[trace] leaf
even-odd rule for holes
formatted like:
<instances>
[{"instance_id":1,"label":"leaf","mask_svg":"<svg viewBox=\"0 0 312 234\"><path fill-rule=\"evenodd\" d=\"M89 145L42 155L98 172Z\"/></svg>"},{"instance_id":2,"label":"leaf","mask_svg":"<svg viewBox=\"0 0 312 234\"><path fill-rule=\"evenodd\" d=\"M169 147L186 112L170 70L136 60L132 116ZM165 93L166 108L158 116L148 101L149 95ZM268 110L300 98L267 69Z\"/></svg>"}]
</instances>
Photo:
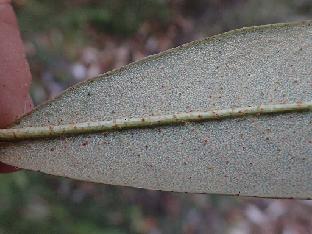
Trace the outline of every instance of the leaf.
<instances>
[{"instance_id":1,"label":"leaf","mask_svg":"<svg viewBox=\"0 0 312 234\"><path fill-rule=\"evenodd\" d=\"M273 107L270 115L257 115L190 123L188 118L183 125L176 125L175 121L169 121L169 126L155 126L151 128L138 128L105 132L90 132L53 138L39 138L20 141L2 143L0 149L1 161L18 167L71 178L103 183L169 191L200 193L234 194L247 196L312 198L312 115L311 110L312 92L312 38L311 22L297 23L269 25L236 30L199 41L193 42L132 64L70 88L57 98L37 108L13 126L14 130L0 130L17 133L29 127L43 127L55 129L61 126L73 127L85 122L100 123L115 123L124 119L145 119L150 121L151 116L169 116L173 120L179 113L190 115L195 112L212 113L213 109L220 113L224 111L253 109L253 114L260 113L263 106L266 111ZM277 107L290 107L296 112L275 114Z\"/></svg>"}]
</instances>

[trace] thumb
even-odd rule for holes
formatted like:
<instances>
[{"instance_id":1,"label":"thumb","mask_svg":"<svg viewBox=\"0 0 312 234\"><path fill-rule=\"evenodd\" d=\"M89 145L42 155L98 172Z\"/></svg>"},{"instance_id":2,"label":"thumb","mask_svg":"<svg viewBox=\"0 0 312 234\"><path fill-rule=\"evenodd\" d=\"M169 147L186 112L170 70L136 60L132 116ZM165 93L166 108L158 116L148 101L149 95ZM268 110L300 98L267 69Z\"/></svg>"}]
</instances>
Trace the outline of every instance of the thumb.
<instances>
[{"instance_id":1,"label":"thumb","mask_svg":"<svg viewBox=\"0 0 312 234\"><path fill-rule=\"evenodd\" d=\"M29 89L31 81L31 76L29 66L26 60L23 44L21 39L15 14L8 0L0 0L0 128L5 128L25 113L31 110L33 105L29 93ZM7 172L16 170L17 169L0 162L0 172ZM1 154L0 159L1 161Z\"/></svg>"}]
</instances>

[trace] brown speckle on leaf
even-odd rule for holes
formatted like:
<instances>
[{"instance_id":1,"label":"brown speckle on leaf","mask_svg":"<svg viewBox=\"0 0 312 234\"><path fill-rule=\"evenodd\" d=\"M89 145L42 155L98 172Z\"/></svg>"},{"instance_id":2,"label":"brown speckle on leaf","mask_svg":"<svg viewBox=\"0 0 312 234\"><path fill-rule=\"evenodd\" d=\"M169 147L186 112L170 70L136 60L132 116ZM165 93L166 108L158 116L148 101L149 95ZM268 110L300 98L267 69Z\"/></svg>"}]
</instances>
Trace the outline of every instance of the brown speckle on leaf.
<instances>
[{"instance_id":1,"label":"brown speckle on leaf","mask_svg":"<svg viewBox=\"0 0 312 234\"><path fill-rule=\"evenodd\" d=\"M85 141L81 143L81 146L86 146L90 143L87 141Z\"/></svg>"}]
</instances>

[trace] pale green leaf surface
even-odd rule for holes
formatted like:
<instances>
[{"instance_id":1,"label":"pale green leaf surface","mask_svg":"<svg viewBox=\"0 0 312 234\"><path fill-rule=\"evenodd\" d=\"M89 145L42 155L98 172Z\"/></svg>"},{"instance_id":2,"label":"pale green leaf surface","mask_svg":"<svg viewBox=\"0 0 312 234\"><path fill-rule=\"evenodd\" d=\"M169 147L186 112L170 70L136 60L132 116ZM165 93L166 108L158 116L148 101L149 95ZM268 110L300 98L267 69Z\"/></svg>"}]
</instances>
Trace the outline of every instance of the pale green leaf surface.
<instances>
[{"instance_id":1,"label":"pale green leaf surface","mask_svg":"<svg viewBox=\"0 0 312 234\"><path fill-rule=\"evenodd\" d=\"M1 161L23 168L66 177L109 184L129 186L160 190L185 192L204 193L237 194L250 196L312 198L312 112L301 112L275 115L264 115L185 124L185 125L125 130L106 133L97 133L46 139L29 140L2 144L0 150ZM13 127L18 128L34 126L44 126L138 117L143 117L193 111L203 111L270 104L306 102L312 102L312 26L310 22L273 25L241 29L189 44L146 59L80 84L66 91L59 97L39 107Z\"/></svg>"}]
</instances>

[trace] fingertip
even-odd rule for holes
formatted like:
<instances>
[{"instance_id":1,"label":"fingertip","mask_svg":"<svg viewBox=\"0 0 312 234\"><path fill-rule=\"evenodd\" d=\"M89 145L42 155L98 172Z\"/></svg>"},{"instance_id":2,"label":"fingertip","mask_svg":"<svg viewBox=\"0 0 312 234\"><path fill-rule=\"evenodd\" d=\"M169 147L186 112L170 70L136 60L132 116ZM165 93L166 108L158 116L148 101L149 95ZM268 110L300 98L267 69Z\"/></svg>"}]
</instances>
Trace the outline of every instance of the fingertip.
<instances>
[{"instance_id":1,"label":"fingertip","mask_svg":"<svg viewBox=\"0 0 312 234\"><path fill-rule=\"evenodd\" d=\"M0 173L9 173L19 171L20 169L16 167L4 164L5 163L0 162Z\"/></svg>"},{"instance_id":2,"label":"fingertip","mask_svg":"<svg viewBox=\"0 0 312 234\"><path fill-rule=\"evenodd\" d=\"M29 95L29 91L31 80L31 75L28 63L27 62L22 41L14 11L8 0L0 0L0 128L4 128L11 124L25 113L30 111L33 107L31 99ZM10 166L0 162L0 173L6 173L20 170L14 166Z\"/></svg>"},{"instance_id":3,"label":"fingertip","mask_svg":"<svg viewBox=\"0 0 312 234\"><path fill-rule=\"evenodd\" d=\"M32 106L31 100L29 96L29 91L31 80L31 73L25 55L23 43L21 39L17 23L14 12L11 6L8 4L0 8L0 107L0 127L3 128L9 125L25 113L31 110Z\"/></svg>"}]
</instances>

